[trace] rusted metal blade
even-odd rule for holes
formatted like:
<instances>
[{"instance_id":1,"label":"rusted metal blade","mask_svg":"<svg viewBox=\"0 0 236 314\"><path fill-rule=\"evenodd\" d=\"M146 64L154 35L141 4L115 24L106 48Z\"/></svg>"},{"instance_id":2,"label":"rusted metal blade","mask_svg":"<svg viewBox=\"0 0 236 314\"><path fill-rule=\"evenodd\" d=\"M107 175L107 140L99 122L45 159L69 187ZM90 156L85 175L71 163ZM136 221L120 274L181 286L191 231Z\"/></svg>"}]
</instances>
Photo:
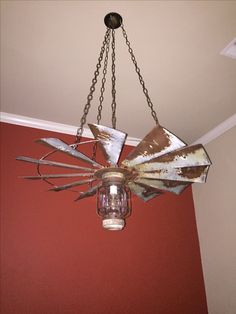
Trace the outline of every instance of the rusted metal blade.
<instances>
[{"instance_id":1,"label":"rusted metal blade","mask_svg":"<svg viewBox=\"0 0 236 314\"><path fill-rule=\"evenodd\" d=\"M147 172L139 172L138 177L143 178L145 178L163 180L184 181L196 183L196 182L200 183L204 183L206 180L207 174L209 167L210 166L199 166L195 167L190 167L174 168L168 167L170 168L163 168L155 171Z\"/></svg>"},{"instance_id":2,"label":"rusted metal blade","mask_svg":"<svg viewBox=\"0 0 236 314\"><path fill-rule=\"evenodd\" d=\"M81 200L81 199L95 195L98 189L101 185L101 183L97 184L97 185L92 187L88 190L85 192L81 192L78 198L75 199L75 201Z\"/></svg>"},{"instance_id":3,"label":"rusted metal blade","mask_svg":"<svg viewBox=\"0 0 236 314\"><path fill-rule=\"evenodd\" d=\"M152 188L147 186L142 186L133 182L128 182L128 184L127 184L132 193L133 193L143 200L145 202L150 200L155 197L160 195L162 192L157 190L157 189Z\"/></svg>"},{"instance_id":4,"label":"rusted metal blade","mask_svg":"<svg viewBox=\"0 0 236 314\"><path fill-rule=\"evenodd\" d=\"M144 185L146 186L155 188L162 191L167 191L176 194L180 194L190 183L176 181L164 180L157 180L142 178L136 178L134 182L142 185L143 187Z\"/></svg>"},{"instance_id":5,"label":"rusted metal blade","mask_svg":"<svg viewBox=\"0 0 236 314\"><path fill-rule=\"evenodd\" d=\"M204 166L211 165L211 162L204 148L201 144L197 144L197 145L185 147L156 158L142 164L136 165L135 168L140 171L154 171L162 169L178 168L187 167Z\"/></svg>"},{"instance_id":6,"label":"rusted metal blade","mask_svg":"<svg viewBox=\"0 0 236 314\"><path fill-rule=\"evenodd\" d=\"M52 147L60 151L83 161L91 164L96 167L102 168L102 165L101 165L87 156L73 148L69 145L59 139L55 138L43 138L38 140L35 142L39 143Z\"/></svg>"},{"instance_id":7,"label":"rusted metal blade","mask_svg":"<svg viewBox=\"0 0 236 314\"><path fill-rule=\"evenodd\" d=\"M126 158L121 164L128 167L132 167L138 164L140 164L163 155L180 148L186 146L186 144L173 134L164 128L158 125L151 130L130 154Z\"/></svg>"},{"instance_id":8,"label":"rusted metal blade","mask_svg":"<svg viewBox=\"0 0 236 314\"><path fill-rule=\"evenodd\" d=\"M71 169L84 170L90 172L94 172L94 169L86 167L82 167L80 166L63 163L48 160L40 159L36 159L28 157L20 156L15 159L17 160L32 163L38 164L39 165L43 165L59 167Z\"/></svg>"},{"instance_id":9,"label":"rusted metal blade","mask_svg":"<svg viewBox=\"0 0 236 314\"><path fill-rule=\"evenodd\" d=\"M92 173L74 173L70 174L49 174L34 176L23 176L19 178L21 178L35 180L41 179L58 178L63 178L80 177L87 177L92 176Z\"/></svg>"},{"instance_id":10,"label":"rusted metal blade","mask_svg":"<svg viewBox=\"0 0 236 314\"><path fill-rule=\"evenodd\" d=\"M89 127L93 134L95 138L99 140L98 144L102 151L104 156L108 163L112 164L113 165L117 164L124 144L127 136L127 134L117 130L105 126L94 124L88 124Z\"/></svg>"},{"instance_id":11,"label":"rusted metal blade","mask_svg":"<svg viewBox=\"0 0 236 314\"><path fill-rule=\"evenodd\" d=\"M56 192L68 189L74 187L82 185L87 184L96 180L97 179L87 179L85 180L77 181L67 184L59 186L57 186L53 188L49 189L49 191L56 191Z\"/></svg>"}]
</instances>

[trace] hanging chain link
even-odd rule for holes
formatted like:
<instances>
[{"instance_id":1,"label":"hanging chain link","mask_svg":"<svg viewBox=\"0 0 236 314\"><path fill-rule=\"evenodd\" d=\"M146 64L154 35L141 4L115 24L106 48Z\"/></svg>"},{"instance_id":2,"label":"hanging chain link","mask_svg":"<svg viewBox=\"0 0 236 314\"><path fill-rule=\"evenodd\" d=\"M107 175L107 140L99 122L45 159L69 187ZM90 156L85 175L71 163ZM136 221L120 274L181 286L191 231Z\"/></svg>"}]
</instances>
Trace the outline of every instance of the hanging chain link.
<instances>
[{"instance_id":1,"label":"hanging chain link","mask_svg":"<svg viewBox=\"0 0 236 314\"><path fill-rule=\"evenodd\" d=\"M109 32L106 44L105 53L104 65L103 72L102 82L100 92L99 102L97 118L97 124L100 124L102 111L103 107L104 94L105 90L106 77L107 71L108 60L110 44L110 32Z\"/></svg>"},{"instance_id":2,"label":"hanging chain link","mask_svg":"<svg viewBox=\"0 0 236 314\"><path fill-rule=\"evenodd\" d=\"M100 70L102 61L105 54L102 83L100 93L99 104L98 108L97 121L98 125L100 123L103 106L104 95L106 79L108 59L109 51L110 39L112 39L111 44L112 53L111 54L112 64L111 68L112 74L111 81L112 79L112 101L111 105L112 111L112 126L115 130L116 126L116 106L117 108L116 99L116 92L115 59L115 30L113 29L107 28L102 45L96 68L90 89L90 91L87 97L87 102L84 107L83 114L80 121L80 125L77 130L75 148L77 142L78 144L81 138L88 113L91 106L91 103L95 89L95 87ZM158 120L157 115L152 102L149 96L148 91L146 87L135 57L123 25L121 25L122 31L124 37L133 63L135 67L135 70L138 75L140 83L143 89L143 92L145 96L153 118L157 125L159 124Z\"/></svg>"},{"instance_id":3,"label":"hanging chain link","mask_svg":"<svg viewBox=\"0 0 236 314\"><path fill-rule=\"evenodd\" d=\"M106 44L110 33L110 29L107 28L104 38L100 53L94 74L94 78L92 80L92 84L90 88L90 91L87 97L87 102L84 107L83 114L83 115L80 121L80 126L77 130L76 138L76 142L79 142L82 135L84 126L86 122L86 120L89 110L91 106L91 102L93 98L93 94L95 90L95 86L97 82L97 77L98 77L101 66L101 62L102 62Z\"/></svg>"},{"instance_id":4,"label":"hanging chain link","mask_svg":"<svg viewBox=\"0 0 236 314\"><path fill-rule=\"evenodd\" d=\"M103 71L102 83L101 85L99 101L98 111L97 118L97 124L100 124L101 119L102 115L103 104L105 88L106 78L108 61L110 44L110 33L112 32L109 32L107 39L105 51L105 55ZM95 160L96 160L97 144L97 143L98 142L94 143L93 148L92 159Z\"/></svg>"},{"instance_id":5,"label":"hanging chain link","mask_svg":"<svg viewBox=\"0 0 236 314\"><path fill-rule=\"evenodd\" d=\"M116 128L116 92L115 85L116 81L115 70L115 31L113 28L112 33L112 44L111 42L112 52L111 56L112 58L112 68L111 66L112 72L112 102L111 106L112 110L112 126L115 130Z\"/></svg>"},{"instance_id":6,"label":"hanging chain link","mask_svg":"<svg viewBox=\"0 0 236 314\"><path fill-rule=\"evenodd\" d=\"M148 91L146 87L142 76L140 72L140 68L138 67L136 59L134 55L133 49L132 49L125 30L123 25L121 25L123 35L125 39L126 43L128 47L128 50L131 56L131 59L135 67L135 70L138 75L140 83L143 89L143 92L146 97L147 103L151 111L151 114L156 124L159 124L158 120L157 115L153 107L153 105L148 93Z\"/></svg>"}]
</instances>

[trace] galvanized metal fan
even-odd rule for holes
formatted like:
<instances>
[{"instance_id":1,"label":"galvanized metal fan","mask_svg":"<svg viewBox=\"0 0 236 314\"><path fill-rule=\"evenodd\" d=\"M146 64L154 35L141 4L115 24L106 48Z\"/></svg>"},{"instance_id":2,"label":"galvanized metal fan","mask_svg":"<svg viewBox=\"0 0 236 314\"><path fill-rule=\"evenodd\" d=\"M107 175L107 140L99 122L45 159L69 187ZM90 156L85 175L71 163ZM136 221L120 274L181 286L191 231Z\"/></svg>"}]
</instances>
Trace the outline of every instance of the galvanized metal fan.
<instances>
[{"instance_id":1,"label":"galvanized metal fan","mask_svg":"<svg viewBox=\"0 0 236 314\"><path fill-rule=\"evenodd\" d=\"M39 159L20 156L16 160L37 164L38 176L27 176L23 178L35 180L40 179L52 184L51 191L61 191L89 185L87 190L79 192L78 200L97 194L97 206L98 214L103 218L103 227L110 230L120 230L124 228L126 218L130 213L131 208L130 201L130 191L146 202L164 192L179 194L189 185L196 182L201 183L206 181L207 173L211 162L202 144L188 146L175 135L160 125L149 96L122 23L122 17L116 13L110 13L104 18L107 29L96 69L79 128L76 137L76 143L70 145L57 138L43 138L37 141L54 149ZM119 163L120 156L126 139L127 134L116 129L115 50L115 29L121 26L122 30L129 51L149 106L156 125L128 155L123 161ZM105 87L110 39L112 34L111 46L112 50L112 128L100 125L103 97ZM81 142L81 138L95 88L104 54L105 53L102 83L98 109L97 124L87 124L95 138L91 141ZM56 152L64 153L89 165L89 167L47 159ZM52 167L73 169L74 173L53 174L42 174L41 165ZM93 159L80 151L81 145L94 142L94 150ZM108 165L103 165L96 161L96 149L98 145ZM72 182L60 185L53 184L50 179L73 178Z\"/></svg>"}]
</instances>

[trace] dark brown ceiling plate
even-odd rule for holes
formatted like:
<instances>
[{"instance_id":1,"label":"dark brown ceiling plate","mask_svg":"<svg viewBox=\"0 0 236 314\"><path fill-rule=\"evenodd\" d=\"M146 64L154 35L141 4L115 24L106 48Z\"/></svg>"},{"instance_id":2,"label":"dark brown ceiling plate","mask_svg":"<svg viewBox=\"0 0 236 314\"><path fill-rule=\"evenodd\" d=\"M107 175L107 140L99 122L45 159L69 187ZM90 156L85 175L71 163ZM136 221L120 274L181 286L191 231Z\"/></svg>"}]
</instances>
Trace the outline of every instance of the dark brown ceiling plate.
<instances>
[{"instance_id":1,"label":"dark brown ceiling plate","mask_svg":"<svg viewBox=\"0 0 236 314\"><path fill-rule=\"evenodd\" d=\"M112 13L109 13L105 16L104 21L105 25L109 28L111 29L115 29L119 28L122 24L122 18L120 14L114 12L110 12Z\"/></svg>"}]
</instances>

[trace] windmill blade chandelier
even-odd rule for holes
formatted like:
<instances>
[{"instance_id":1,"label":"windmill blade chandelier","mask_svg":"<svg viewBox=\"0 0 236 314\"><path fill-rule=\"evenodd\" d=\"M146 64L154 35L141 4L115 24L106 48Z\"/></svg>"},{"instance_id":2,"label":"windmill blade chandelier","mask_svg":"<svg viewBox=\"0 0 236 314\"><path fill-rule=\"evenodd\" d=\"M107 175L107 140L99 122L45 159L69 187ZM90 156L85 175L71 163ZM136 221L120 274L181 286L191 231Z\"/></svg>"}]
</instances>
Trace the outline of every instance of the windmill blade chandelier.
<instances>
[{"instance_id":1,"label":"windmill blade chandelier","mask_svg":"<svg viewBox=\"0 0 236 314\"><path fill-rule=\"evenodd\" d=\"M103 228L110 230L122 230L125 225L125 219L131 214L131 207L130 194L133 193L144 201L148 201L165 192L179 194L188 186L193 183L205 183L211 162L204 148L201 144L189 146L172 133L160 125L135 57L126 33L121 16L116 13L110 13L105 16L104 21L107 27L90 89L77 132L75 142L70 145L57 138L42 138L36 141L53 149L39 159L21 156L16 159L21 161L36 164L37 175L22 177L26 179L36 180L40 179L51 185L50 191L74 190L74 188L79 187L78 195L76 201L97 194L97 211L102 220ZM127 46L150 111L155 123L154 127L128 155L123 161L118 162L126 139L127 134L116 129L116 113L115 38L115 31L120 27ZM81 141L99 74L103 65L97 119L97 124L87 124L94 136L94 140ZM111 54L111 74L112 114L111 119L112 127L103 126L100 124L102 113L109 54ZM53 167L73 170L73 173L66 173L59 174L50 172L46 174L42 172L42 167L49 169ZM72 164L55 159L55 153L63 153L75 160ZM93 143L93 148L90 157L83 153L80 148L89 143ZM56 185L51 182L55 179L70 179L70 183ZM104 165L97 161L97 148L101 151L105 160ZM77 165L76 160L82 162L82 165ZM87 188L81 191L83 187Z\"/></svg>"}]
</instances>

